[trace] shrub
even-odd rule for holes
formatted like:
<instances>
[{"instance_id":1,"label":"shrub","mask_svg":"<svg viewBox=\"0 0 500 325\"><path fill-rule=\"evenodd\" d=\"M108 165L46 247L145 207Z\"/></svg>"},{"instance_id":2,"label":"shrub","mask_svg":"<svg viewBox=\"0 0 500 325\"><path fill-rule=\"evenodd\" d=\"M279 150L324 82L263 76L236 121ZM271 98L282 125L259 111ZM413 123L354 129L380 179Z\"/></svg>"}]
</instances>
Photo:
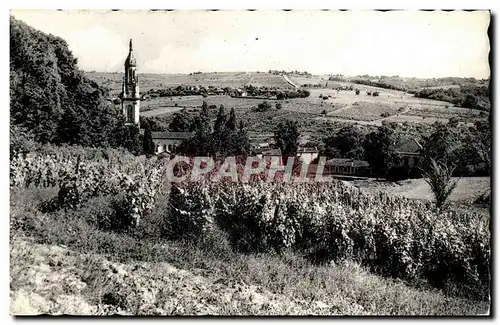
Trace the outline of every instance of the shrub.
<instances>
[{"instance_id":1,"label":"shrub","mask_svg":"<svg viewBox=\"0 0 500 325\"><path fill-rule=\"evenodd\" d=\"M193 220L200 220L201 215L210 215L220 229L227 231L232 247L243 252L281 252L288 249L299 250L317 262L340 261L344 259L356 260L379 273L408 280L425 278L438 287L442 287L446 281L453 281L477 295L489 285L489 235L488 224L479 216L473 213L435 211L430 204L398 197L392 197L382 193L377 195L365 194L357 189L348 187L340 182L328 184L269 184L258 182L248 184L203 184L210 199L202 195L194 196L187 192L178 196L176 203L188 209L182 214L188 225L183 229L193 229L187 216L192 216ZM198 227L197 234L205 233Z\"/></svg>"},{"instance_id":2,"label":"shrub","mask_svg":"<svg viewBox=\"0 0 500 325\"><path fill-rule=\"evenodd\" d=\"M431 164L428 171L424 172L425 180L429 185L434 195L436 207L438 209L444 208L446 204L449 197L457 185L458 180L454 181L451 180L454 168L447 166L441 162L437 162L431 158Z\"/></svg>"},{"instance_id":3,"label":"shrub","mask_svg":"<svg viewBox=\"0 0 500 325\"><path fill-rule=\"evenodd\" d=\"M275 107L277 108L275 109L282 109L282 104L280 103L276 103Z\"/></svg>"},{"instance_id":4,"label":"shrub","mask_svg":"<svg viewBox=\"0 0 500 325\"><path fill-rule=\"evenodd\" d=\"M164 223L164 235L171 239L195 239L200 237L213 223L213 207L211 203L211 197L207 194L207 189L199 186L194 186L187 188L176 186L172 186L169 197L169 212Z\"/></svg>"},{"instance_id":5,"label":"shrub","mask_svg":"<svg viewBox=\"0 0 500 325\"><path fill-rule=\"evenodd\" d=\"M254 107L254 111L259 112L265 112L271 109L271 104L269 102L265 101L261 102L263 103L258 104L258 105L255 109Z\"/></svg>"}]
</instances>

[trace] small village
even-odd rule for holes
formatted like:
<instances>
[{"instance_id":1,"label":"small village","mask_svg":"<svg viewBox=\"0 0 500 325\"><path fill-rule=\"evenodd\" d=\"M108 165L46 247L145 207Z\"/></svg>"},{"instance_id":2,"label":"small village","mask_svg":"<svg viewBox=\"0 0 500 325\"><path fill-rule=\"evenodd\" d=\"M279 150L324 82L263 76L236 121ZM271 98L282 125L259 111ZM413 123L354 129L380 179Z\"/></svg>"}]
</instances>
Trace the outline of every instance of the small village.
<instances>
[{"instance_id":1,"label":"small village","mask_svg":"<svg viewBox=\"0 0 500 325\"><path fill-rule=\"evenodd\" d=\"M146 99L139 94L139 76L134 51L130 39L129 53L125 61L125 72L120 100L124 116L127 118L127 125L139 125L141 99ZM367 178L373 176L368 161L345 158L333 158L326 161L326 167L323 171L324 175L340 178ZM248 135L251 146L249 154L263 159L268 162L274 157L279 159L280 164L284 164L280 148L276 146L273 133L250 132ZM165 156L170 157L175 155L177 148L186 140L194 136L194 132L152 132L152 139L154 143L154 154L160 157ZM401 158L401 166L410 169L418 168L421 146L416 140L411 139L396 146L396 152ZM308 146L308 135L300 137L296 157L300 162L310 165L310 174L313 175L316 169L320 152L317 147ZM215 88L207 95L224 94L226 90ZM246 92L236 89L238 95L246 98ZM344 87L339 90L353 91L352 87ZM200 91L195 87L189 87L194 91ZM141 134L144 134L144 129L140 129Z\"/></svg>"}]
</instances>

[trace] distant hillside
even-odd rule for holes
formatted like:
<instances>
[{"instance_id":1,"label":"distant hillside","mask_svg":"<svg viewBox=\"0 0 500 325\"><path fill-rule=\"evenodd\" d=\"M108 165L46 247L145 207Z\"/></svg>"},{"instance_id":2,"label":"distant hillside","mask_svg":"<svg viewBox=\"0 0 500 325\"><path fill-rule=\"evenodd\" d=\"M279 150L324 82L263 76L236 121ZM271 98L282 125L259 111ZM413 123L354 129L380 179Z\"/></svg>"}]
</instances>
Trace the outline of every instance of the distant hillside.
<instances>
[{"instance_id":1,"label":"distant hillside","mask_svg":"<svg viewBox=\"0 0 500 325\"><path fill-rule=\"evenodd\" d=\"M489 112L491 105L489 98L489 87L481 85L461 85L458 87L436 88L428 88L418 91L415 95L416 97L433 99L450 102L457 106L477 109Z\"/></svg>"},{"instance_id":2,"label":"distant hillside","mask_svg":"<svg viewBox=\"0 0 500 325\"><path fill-rule=\"evenodd\" d=\"M11 146L23 146L23 139L28 138L39 143L76 144L87 146L117 146L123 143L123 135L128 132L123 126L123 120L119 111L106 101L106 91L95 82L85 77L78 68L76 59L68 48L67 43L61 38L45 34L10 16L10 98Z\"/></svg>"},{"instance_id":3,"label":"distant hillside","mask_svg":"<svg viewBox=\"0 0 500 325\"><path fill-rule=\"evenodd\" d=\"M433 99L437 100L450 102L459 107L478 109L488 111L491 105L489 98L489 80L480 80L473 78L458 78L454 77L440 78L405 78L397 76L372 76L364 75L349 78L339 75L329 77L329 81L348 81L359 84L395 90L403 91L415 94L416 97Z\"/></svg>"}]
</instances>

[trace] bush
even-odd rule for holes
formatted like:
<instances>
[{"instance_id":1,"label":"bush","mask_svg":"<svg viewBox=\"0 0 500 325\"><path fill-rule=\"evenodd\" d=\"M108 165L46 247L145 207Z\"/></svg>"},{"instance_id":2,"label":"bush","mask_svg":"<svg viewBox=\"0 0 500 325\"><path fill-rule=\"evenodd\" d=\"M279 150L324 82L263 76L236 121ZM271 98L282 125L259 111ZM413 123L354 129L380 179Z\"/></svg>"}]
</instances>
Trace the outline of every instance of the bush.
<instances>
[{"instance_id":1,"label":"bush","mask_svg":"<svg viewBox=\"0 0 500 325\"><path fill-rule=\"evenodd\" d=\"M213 208L211 204L211 199L205 188L198 186L193 186L189 188L174 186L170 190L169 201L170 210L164 222L164 236L170 239L184 239L193 240L201 237L201 235L209 229L213 223Z\"/></svg>"},{"instance_id":2,"label":"bush","mask_svg":"<svg viewBox=\"0 0 500 325\"><path fill-rule=\"evenodd\" d=\"M269 102L265 101L261 102L263 103L258 104L258 105L255 109L254 107L254 111L259 112L265 112L271 109L271 104Z\"/></svg>"},{"instance_id":3,"label":"bush","mask_svg":"<svg viewBox=\"0 0 500 325\"><path fill-rule=\"evenodd\" d=\"M275 107L277 108L275 109L282 109L282 104L280 103L276 103Z\"/></svg>"},{"instance_id":4,"label":"bush","mask_svg":"<svg viewBox=\"0 0 500 325\"><path fill-rule=\"evenodd\" d=\"M200 225L205 223L208 218L200 216L210 216L210 223L215 222L219 228L227 232L233 249L244 252L281 252L288 249L300 251L317 262L340 261L345 259L356 260L379 273L408 280L425 278L437 287L442 287L448 281L452 281L471 293L479 295L489 286L489 230L487 222L474 213L434 211L430 204L404 198L388 196L382 193L377 195L365 194L340 182L326 184L280 184L252 183L248 185L234 184L204 184L205 194L193 196L187 184L184 192L176 192L176 203L186 211L181 214L186 223L185 229L195 229L194 233L203 236Z\"/></svg>"},{"instance_id":5,"label":"bush","mask_svg":"<svg viewBox=\"0 0 500 325\"><path fill-rule=\"evenodd\" d=\"M437 209L441 209L445 206L450 195L457 185L458 181L452 181L452 176L454 168L445 165L445 164L438 162L431 158L431 164L428 171L424 172L425 179L431 188L434 195L436 207Z\"/></svg>"}]
</instances>

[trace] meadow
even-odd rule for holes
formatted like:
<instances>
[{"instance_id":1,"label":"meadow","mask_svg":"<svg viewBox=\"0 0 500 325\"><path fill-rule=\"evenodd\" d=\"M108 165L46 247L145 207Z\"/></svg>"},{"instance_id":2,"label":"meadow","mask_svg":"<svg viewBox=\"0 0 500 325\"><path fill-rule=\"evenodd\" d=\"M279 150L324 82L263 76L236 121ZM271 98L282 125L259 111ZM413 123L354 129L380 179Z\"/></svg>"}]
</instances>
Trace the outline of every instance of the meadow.
<instances>
[{"instance_id":1,"label":"meadow","mask_svg":"<svg viewBox=\"0 0 500 325\"><path fill-rule=\"evenodd\" d=\"M268 132L279 121L285 118L295 118L307 122L305 132L316 132L325 122L346 124L355 123L378 126L384 121L400 123L424 123L431 124L437 121L446 122L454 116L459 122L472 125L474 121L486 118L486 114L476 109L472 109L456 107L451 103L423 98L417 98L412 94L401 91L345 82L329 81L327 76L315 76L309 77L291 75L287 77L293 82L300 86L305 84L320 85L320 87L306 87L311 93L309 97L280 100L268 100L273 106L280 101L283 110L264 114L251 110L265 99L245 98L235 98L224 95L212 95L205 98L201 96L157 97L141 101L141 115L149 117L154 116L167 116L182 109L198 110L204 100L213 105L223 105L228 109L234 107L238 117L245 116L249 121L249 127L253 132L263 128L261 132ZM293 88L282 76L266 73L220 72L222 73L180 74L140 74L141 93L151 89L159 89L183 85L225 87L239 88L246 85L272 87L287 89ZM122 73L85 73L92 79L109 88L113 97L120 93ZM358 95L353 91L335 89L340 86L351 87L360 91ZM380 96L371 96L366 93L378 91Z\"/></svg>"}]
</instances>

